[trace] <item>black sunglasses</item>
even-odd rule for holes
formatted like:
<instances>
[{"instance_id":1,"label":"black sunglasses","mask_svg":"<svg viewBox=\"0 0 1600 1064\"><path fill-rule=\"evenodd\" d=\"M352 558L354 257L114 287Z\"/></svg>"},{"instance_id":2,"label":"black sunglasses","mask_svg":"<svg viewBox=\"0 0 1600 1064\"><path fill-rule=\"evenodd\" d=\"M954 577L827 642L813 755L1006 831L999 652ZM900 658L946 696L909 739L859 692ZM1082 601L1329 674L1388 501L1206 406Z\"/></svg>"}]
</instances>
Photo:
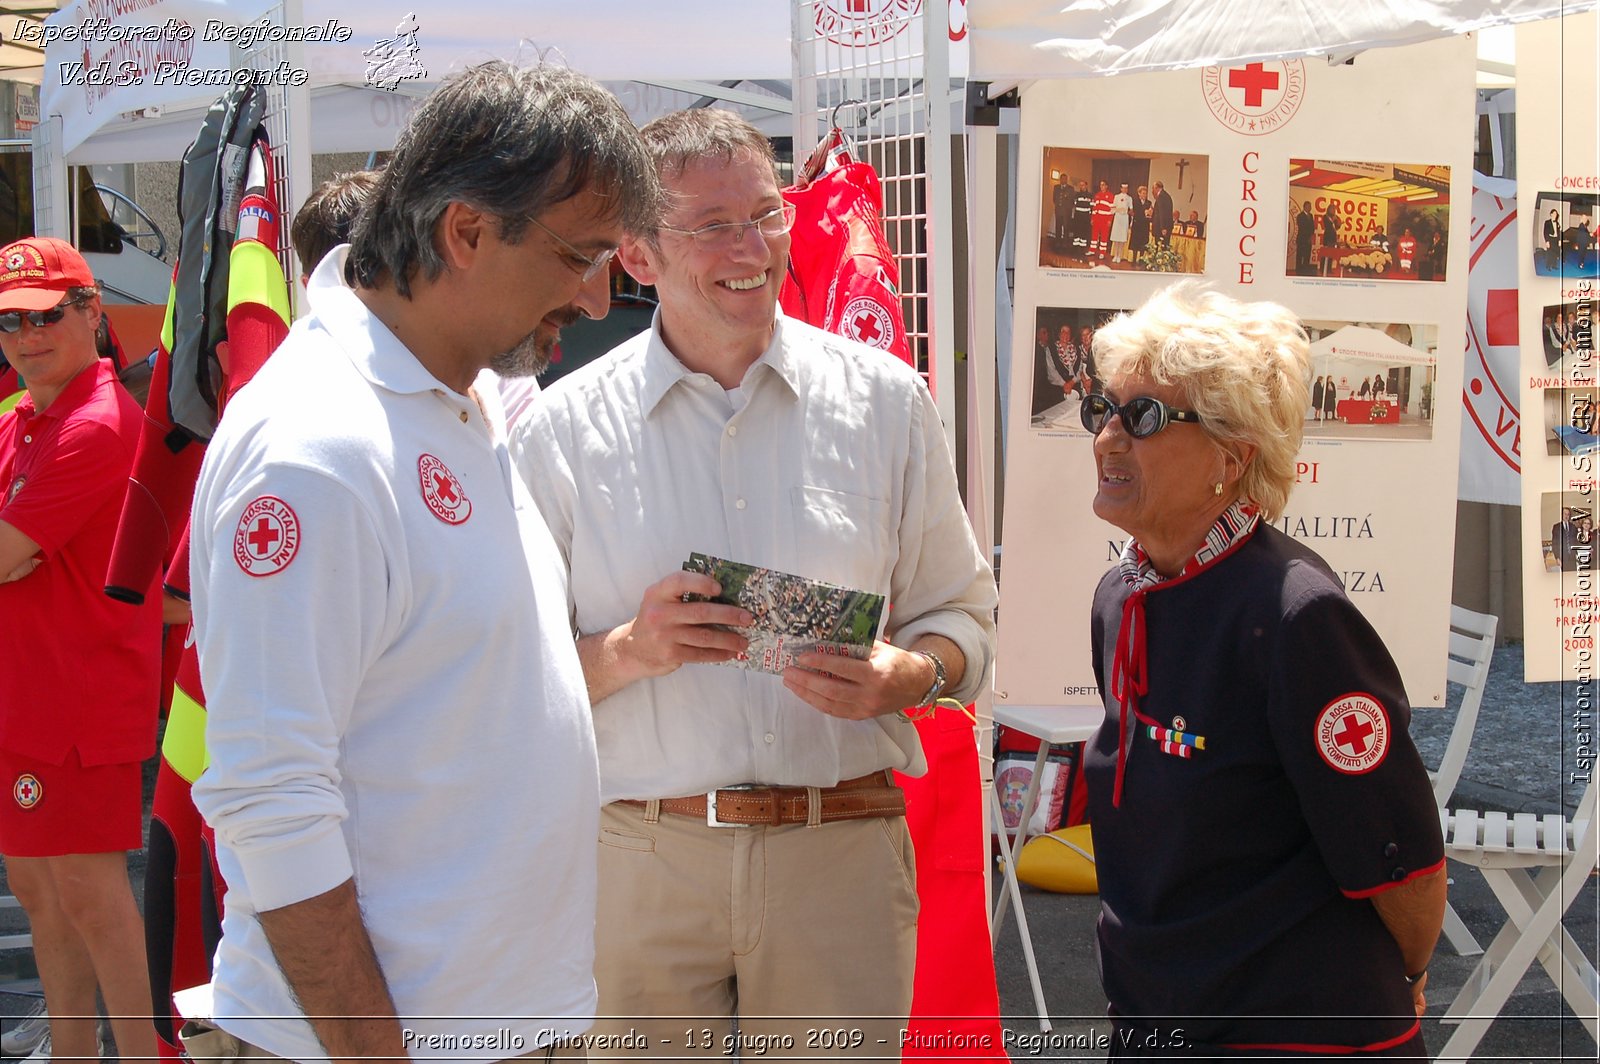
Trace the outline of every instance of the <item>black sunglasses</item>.
<instances>
[{"instance_id":1,"label":"black sunglasses","mask_svg":"<svg viewBox=\"0 0 1600 1064\"><path fill-rule=\"evenodd\" d=\"M1119 416L1125 432L1134 439L1145 439L1161 431L1173 421L1200 424L1201 418L1197 412L1172 408L1160 400L1147 396L1134 397L1119 406L1103 394L1093 393L1086 396L1080 404L1080 418L1085 429L1097 437L1113 415Z\"/></svg>"},{"instance_id":2,"label":"black sunglasses","mask_svg":"<svg viewBox=\"0 0 1600 1064\"><path fill-rule=\"evenodd\" d=\"M84 305L88 300L83 297L75 297L45 311L13 311L0 313L0 333L11 334L18 332L24 317L35 329L53 325L63 320L68 309Z\"/></svg>"}]
</instances>

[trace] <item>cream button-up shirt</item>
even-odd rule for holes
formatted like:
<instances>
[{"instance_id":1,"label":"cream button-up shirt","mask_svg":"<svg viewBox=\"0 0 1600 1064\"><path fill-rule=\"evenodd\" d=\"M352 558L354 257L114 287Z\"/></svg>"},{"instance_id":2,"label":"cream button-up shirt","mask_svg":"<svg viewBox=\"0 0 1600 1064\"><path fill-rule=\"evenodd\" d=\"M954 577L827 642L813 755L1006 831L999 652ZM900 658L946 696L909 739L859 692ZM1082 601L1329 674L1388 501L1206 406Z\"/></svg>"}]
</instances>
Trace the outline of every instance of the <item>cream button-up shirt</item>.
<instances>
[{"instance_id":1,"label":"cream button-up shirt","mask_svg":"<svg viewBox=\"0 0 1600 1064\"><path fill-rule=\"evenodd\" d=\"M661 340L659 314L651 329L547 389L512 436L512 455L570 568L571 619L578 635L603 632L634 617L644 591L699 552L883 594L890 604L885 638L902 647L929 632L955 641L967 661L964 679L949 695L968 701L988 682L993 654L995 582L968 524L940 421L925 384L912 369L883 353L779 316L770 345L747 372L734 399L710 376L686 370ZM673 797L741 783L826 786L887 767L919 775L927 768L914 726L890 715L860 722L829 717L793 696L775 675L720 665L688 664L665 676L633 683L593 707L604 801Z\"/></svg>"}]
</instances>

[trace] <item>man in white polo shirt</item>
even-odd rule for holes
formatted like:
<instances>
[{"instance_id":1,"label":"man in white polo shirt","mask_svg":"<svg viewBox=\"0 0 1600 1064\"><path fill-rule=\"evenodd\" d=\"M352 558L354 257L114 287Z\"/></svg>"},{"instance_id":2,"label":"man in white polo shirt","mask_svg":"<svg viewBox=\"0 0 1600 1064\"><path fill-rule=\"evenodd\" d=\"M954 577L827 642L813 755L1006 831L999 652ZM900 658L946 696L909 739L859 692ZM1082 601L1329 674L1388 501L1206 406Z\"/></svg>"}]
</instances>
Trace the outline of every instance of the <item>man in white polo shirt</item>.
<instances>
[{"instance_id":1,"label":"man in white polo shirt","mask_svg":"<svg viewBox=\"0 0 1600 1064\"><path fill-rule=\"evenodd\" d=\"M669 199L660 232L624 243L623 265L661 298L652 329L547 389L512 440L518 464L571 567L572 609L596 726L604 797L597 955L602 1035L648 1029L653 1053L895 1057L911 999L917 905L914 862L893 769L921 775L926 764L914 725L896 714L946 695L969 700L985 683L992 655L994 581L969 527L938 415L922 379L902 362L777 313L794 215L779 194L769 144L748 122L710 108L665 115L642 130ZM749 623L739 607L682 599L719 592L711 577L677 571L694 551L886 595L888 630L866 660L805 654L781 677L716 665L745 647L744 638L712 625Z\"/></svg>"},{"instance_id":2,"label":"man in white polo shirt","mask_svg":"<svg viewBox=\"0 0 1600 1064\"><path fill-rule=\"evenodd\" d=\"M582 675L566 624L564 570L546 529L509 465L499 407L484 368L538 363L574 311L603 314L608 263L624 233L654 224L660 191L636 132L615 99L588 79L558 67L523 70L489 62L447 83L417 110L356 223L351 244L324 257L308 287L312 312L231 404L207 453L194 500L192 558L194 621L208 706L208 769L193 788L197 807L215 828L228 890L214 981L217 1032L187 1041L198 1060L242 1052L303 1060L420 1057L489 1061L535 1052L588 1028L597 1001L591 972L598 772Z\"/></svg>"}]
</instances>

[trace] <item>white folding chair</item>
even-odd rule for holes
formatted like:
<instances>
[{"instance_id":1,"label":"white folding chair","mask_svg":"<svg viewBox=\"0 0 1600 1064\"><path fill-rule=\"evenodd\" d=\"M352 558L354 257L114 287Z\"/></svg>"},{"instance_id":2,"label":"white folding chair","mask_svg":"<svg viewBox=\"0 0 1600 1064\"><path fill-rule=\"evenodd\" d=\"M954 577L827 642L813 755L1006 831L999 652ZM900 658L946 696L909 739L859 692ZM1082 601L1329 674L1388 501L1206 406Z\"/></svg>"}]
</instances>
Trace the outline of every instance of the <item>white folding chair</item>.
<instances>
[{"instance_id":1,"label":"white folding chair","mask_svg":"<svg viewBox=\"0 0 1600 1064\"><path fill-rule=\"evenodd\" d=\"M1438 769L1429 772L1437 804L1442 811L1447 807L1461 775L1475 729L1495 645L1498 618L1452 605L1447 655L1447 681L1464 687L1459 709ZM1447 904L1443 932L1445 938L1459 956L1480 955L1483 951L1452 906Z\"/></svg>"},{"instance_id":2,"label":"white folding chair","mask_svg":"<svg viewBox=\"0 0 1600 1064\"><path fill-rule=\"evenodd\" d=\"M1040 739L1040 743L1031 779L1025 793L1015 840L1008 843L1000 798L995 786L989 787L993 828L1000 846L1004 889L991 916L992 942L997 943L1008 905L1014 904L1017 924L1041 1031L1048 1033L1052 1029L1015 869L1016 860L1026 842L1027 827L1039 798L1039 786L1050 751L1054 745L1086 741L1094 736L1105 714L1102 706L1029 706L997 704L993 707L994 723Z\"/></svg>"},{"instance_id":3,"label":"white folding chair","mask_svg":"<svg viewBox=\"0 0 1600 1064\"><path fill-rule=\"evenodd\" d=\"M1441 811L1447 857L1479 867L1508 917L1442 1020L1458 1026L1436 1059L1440 1062L1467 1060L1535 958L1543 966L1592 1037L1597 1037L1600 1009L1600 979L1593 964L1560 921L1597 865L1596 796L1592 770L1577 811L1571 821L1560 815L1511 814L1463 809Z\"/></svg>"}]
</instances>

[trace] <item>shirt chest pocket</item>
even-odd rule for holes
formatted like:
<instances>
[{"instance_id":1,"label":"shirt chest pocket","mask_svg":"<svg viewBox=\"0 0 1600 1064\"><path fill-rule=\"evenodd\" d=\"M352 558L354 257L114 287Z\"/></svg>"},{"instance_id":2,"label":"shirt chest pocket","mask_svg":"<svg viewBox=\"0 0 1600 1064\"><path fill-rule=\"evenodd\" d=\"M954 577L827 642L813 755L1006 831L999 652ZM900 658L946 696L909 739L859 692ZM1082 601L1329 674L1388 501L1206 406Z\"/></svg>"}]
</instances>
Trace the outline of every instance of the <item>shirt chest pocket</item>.
<instances>
[{"instance_id":1,"label":"shirt chest pocket","mask_svg":"<svg viewBox=\"0 0 1600 1064\"><path fill-rule=\"evenodd\" d=\"M820 487L798 486L791 489L792 526L794 534L793 555L797 560L796 571L801 575L861 590L887 592L894 561L892 515L888 501Z\"/></svg>"}]
</instances>

